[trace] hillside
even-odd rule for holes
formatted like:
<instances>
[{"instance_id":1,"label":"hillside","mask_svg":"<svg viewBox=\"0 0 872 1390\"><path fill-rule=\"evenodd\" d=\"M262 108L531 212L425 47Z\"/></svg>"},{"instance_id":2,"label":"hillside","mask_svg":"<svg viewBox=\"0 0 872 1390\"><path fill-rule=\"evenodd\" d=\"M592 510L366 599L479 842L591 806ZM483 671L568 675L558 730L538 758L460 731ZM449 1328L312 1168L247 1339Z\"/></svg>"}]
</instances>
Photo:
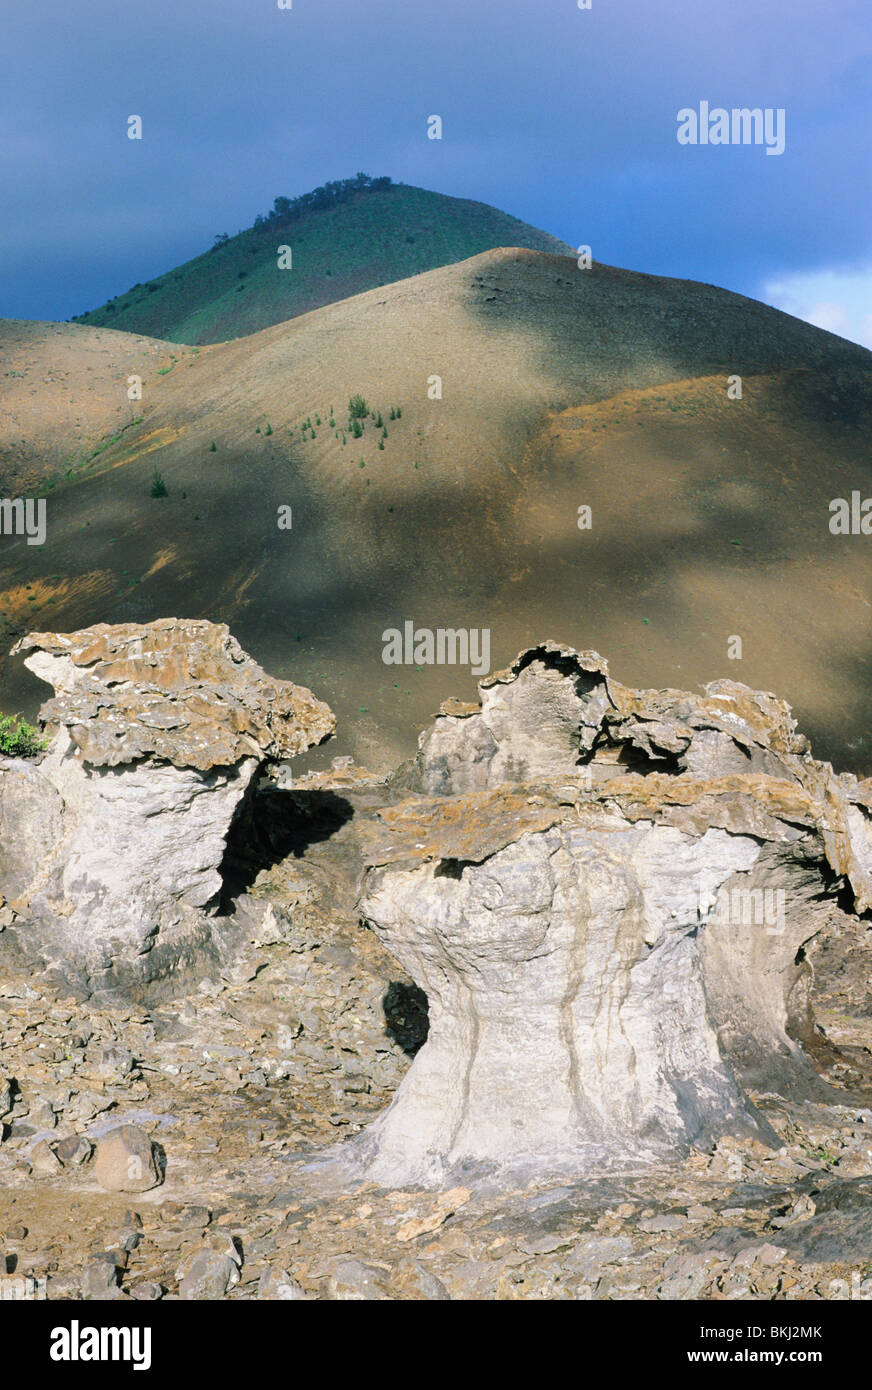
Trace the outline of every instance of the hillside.
<instances>
[{"instance_id":1,"label":"hillside","mask_svg":"<svg viewBox=\"0 0 872 1390\"><path fill-rule=\"evenodd\" d=\"M97 309L78 316L76 321L191 344L215 343L251 333L362 292L505 245L555 252L570 250L554 237L488 205L404 185L358 192L335 207L308 210L290 220L278 217L235 235L192 260L147 283L137 285ZM282 244L292 247L292 267L279 269L277 251Z\"/></svg>"},{"instance_id":2,"label":"hillside","mask_svg":"<svg viewBox=\"0 0 872 1390\"><path fill-rule=\"evenodd\" d=\"M0 550L0 644L5 652L20 632L175 615L223 620L267 670L310 686L338 713L339 737L319 757L350 751L369 766L384 766L413 751L416 732L447 695L471 696L476 678L458 667L387 666L381 633L410 619L419 627L490 628L492 670L543 636L608 653L626 683L684 688L725 675L790 699L818 754L858 770L872 771L867 695L872 669L868 537L830 535L828 501L872 488L868 443L872 414L872 354L820 330L723 289L598 266L582 273L571 258L505 247L336 303L238 341L197 349L165 344L144 370L143 418L98 453L83 451L72 469L63 442L68 424L117 379L120 358L96 352L126 341L86 327L65 326L62 333L81 355L51 407L30 421L32 451L42 448L47 472L67 465L49 494L48 539L42 549L5 537ZM13 414L44 389L36 335L52 348L59 326L34 326L27 371L8 379L7 407ZM46 692L17 664L4 663L2 704L32 712ZM361 392L388 432L368 416L360 440L349 433L347 402ZM745 380L742 401L727 399L727 375ZM167 481L167 497L149 495L155 466ZM292 530L278 529L278 507L293 507ZM728 660L728 639L742 637L743 659ZM580 505L592 507L592 529L577 528ZM428 398L428 379L442 377L442 400ZM4 416L0 446L15 451ZM21 330L5 325L0 345Z\"/></svg>"},{"instance_id":3,"label":"hillside","mask_svg":"<svg viewBox=\"0 0 872 1390\"><path fill-rule=\"evenodd\" d=\"M140 412L138 404L127 399L127 382L131 374L150 379L172 362L171 353L180 351L173 344L104 328L85 333L70 324L5 319L0 336L0 380L4 409L0 434L0 479L5 495L25 495L52 471L63 473L73 464L130 428Z\"/></svg>"}]
</instances>

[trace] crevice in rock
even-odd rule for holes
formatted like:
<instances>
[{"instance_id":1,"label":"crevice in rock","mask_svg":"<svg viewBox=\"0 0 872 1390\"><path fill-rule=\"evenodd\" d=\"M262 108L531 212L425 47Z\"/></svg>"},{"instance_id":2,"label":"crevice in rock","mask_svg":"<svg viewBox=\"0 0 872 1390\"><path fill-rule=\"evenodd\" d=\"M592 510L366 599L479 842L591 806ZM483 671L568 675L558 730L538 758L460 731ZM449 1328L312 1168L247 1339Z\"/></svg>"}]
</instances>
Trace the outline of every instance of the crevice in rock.
<instances>
[{"instance_id":1,"label":"crevice in rock","mask_svg":"<svg viewBox=\"0 0 872 1390\"><path fill-rule=\"evenodd\" d=\"M314 844L330 839L354 816L353 807L346 799L329 790L290 791L278 789L266 778L255 779L238 807L228 834L226 848L220 871L222 877L221 912L230 912L239 896L250 890L259 874L290 858L301 859Z\"/></svg>"},{"instance_id":2,"label":"crevice in rock","mask_svg":"<svg viewBox=\"0 0 872 1390\"><path fill-rule=\"evenodd\" d=\"M468 868L473 861L456 858L444 858L439 861L434 870L434 877L445 877L457 880L462 879L464 870Z\"/></svg>"},{"instance_id":3,"label":"crevice in rock","mask_svg":"<svg viewBox=\"0 0 872 1390\"><path fill-rule=\"evenodd\" d=\"M382 1002L386 1022L385 1031L392 1041L396 1042L408 1056L414 1057L426 1041L429 1031L429 1001L424 991L415 984L407 984L400 981L391 981Z\"/></svg>"}]
</instances>

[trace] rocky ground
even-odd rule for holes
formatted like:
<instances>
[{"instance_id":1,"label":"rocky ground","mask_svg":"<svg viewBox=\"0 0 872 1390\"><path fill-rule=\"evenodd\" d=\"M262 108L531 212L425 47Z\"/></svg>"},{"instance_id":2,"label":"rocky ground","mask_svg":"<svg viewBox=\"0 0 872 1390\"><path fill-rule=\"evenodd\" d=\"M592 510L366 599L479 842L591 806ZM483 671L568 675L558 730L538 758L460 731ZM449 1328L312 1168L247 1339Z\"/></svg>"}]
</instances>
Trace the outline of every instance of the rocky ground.
<instances>
[{"instance_id":1,"label":"rocky ground","mask_svg":"<svg viewBox=\"0 0 872 1390\"><path fill-rule=\"evenodd\" d=\"M649 1173L509 1189L387 1190L308 1167L314 1154L358 1131L386 1105L426 1033L425 1003L372 934L335 906L343 840L351 828L325 838L305 863L292 855L256 875L251 892L276 904L252 932L248 949L224 975L202 980L196 992L158 1004L98 1008L25 978L0 983L0 1257L10 1289L22 1278L45 1279L47 1298L414 1299L820 1299L872 1297L872 1018L869 993L872 931L820 941L814 958L821 1066L844 1093L844 1104L790 1103L771 1094L752 1097L784 1142L780 1152L738 1139ZM149 1135L164 1171L162 1183L139 1193L107 1191L98 1178L100 1138L125 1123Z\"/></svg>"},{"instance_id":2,"label":"rocky ground","mask_svg":"<svg viewBox=\"0 0 872 1390\"><path fill-rule=\"evenodd\" d=\"M480 685L480 705L448 704L420 740L418 758L386 779L337 756L330 769L296 777L287 757L325 736L333 715L308 692L273 682L218 628L167 621L146 632L125 628L36 638L25 645L64 662L53 745L39 764L6 759L0 923L0 1297L61 1299L845 1300L872 1298L872 789L814 760L776 697L721 681L704 692L630 691L611 680L600 657L545 643ZM383 1113L426 1042L387 1118ZM227 760L245 776L228 784Z\"/></svg>"}]
</instances>

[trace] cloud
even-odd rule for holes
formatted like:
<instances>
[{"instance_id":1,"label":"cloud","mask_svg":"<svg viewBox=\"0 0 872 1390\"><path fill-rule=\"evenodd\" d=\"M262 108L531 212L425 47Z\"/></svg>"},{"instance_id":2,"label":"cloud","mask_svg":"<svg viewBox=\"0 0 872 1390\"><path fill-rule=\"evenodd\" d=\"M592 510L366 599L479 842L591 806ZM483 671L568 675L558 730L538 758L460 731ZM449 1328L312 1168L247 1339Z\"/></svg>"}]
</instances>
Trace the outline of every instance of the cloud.
<instances>
[{"instance_id":1,"label":"cloud","mask_svg":"<svg viewBox=\"0 0 872 1390\"><path fill-rule=\"evenodd\" d=\"M858 268L837 268L795 273L766 281L759 292L759 298L765 303L872 350L872 261Z\"/></svg>"}]
</instances>

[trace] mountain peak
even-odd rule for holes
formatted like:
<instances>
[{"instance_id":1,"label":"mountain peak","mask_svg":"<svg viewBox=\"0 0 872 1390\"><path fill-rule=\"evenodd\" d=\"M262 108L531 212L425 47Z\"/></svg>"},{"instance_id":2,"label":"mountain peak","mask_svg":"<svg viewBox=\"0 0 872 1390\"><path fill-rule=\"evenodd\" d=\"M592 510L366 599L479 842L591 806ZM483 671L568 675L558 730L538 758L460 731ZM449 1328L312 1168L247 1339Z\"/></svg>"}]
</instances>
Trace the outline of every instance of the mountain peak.
<instances>
[{"instance_id":1,"label":"mountain peak","mask_svg":"<svg viewBox=\"0 0 872 1390\"><path fill-rule=\"evenodd\" d=\"M211 249L146 284L139 284L74 321L91 326L109 327L190 345L214 343L245 335L374 288L491 251L511 248L567 254L571 249L554 237L488 205L362 174L353 179L336 181L295 199L276 198L271 213L257 217L254 226L229 237L219 236Z\"/></svg>"}]
</instances>

